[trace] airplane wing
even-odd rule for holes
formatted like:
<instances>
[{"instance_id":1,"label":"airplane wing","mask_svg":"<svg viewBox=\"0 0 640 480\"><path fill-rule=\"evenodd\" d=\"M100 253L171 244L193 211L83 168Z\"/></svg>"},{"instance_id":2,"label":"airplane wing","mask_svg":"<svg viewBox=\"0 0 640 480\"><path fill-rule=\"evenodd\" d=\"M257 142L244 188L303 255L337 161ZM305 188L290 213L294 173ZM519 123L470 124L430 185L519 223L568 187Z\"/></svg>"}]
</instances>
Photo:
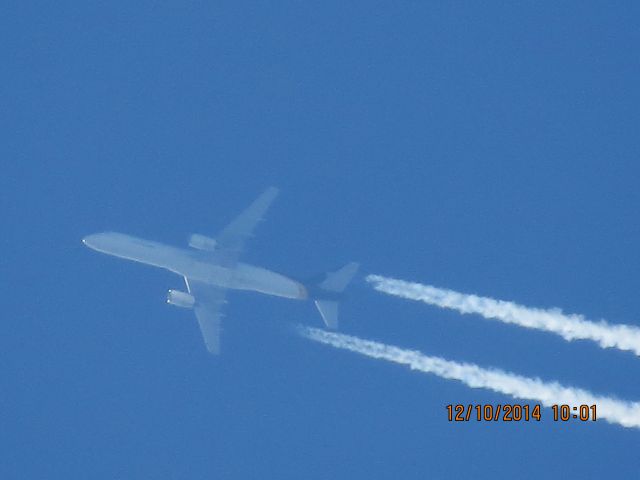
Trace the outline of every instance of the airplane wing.
<instances>
[{"instance_id":1,"label":"airplane wing","mask_svg":"<svg viewBox=\"0 0 640 480\"><path fill-rule=\"evenodd\" d=\"M212 285L197 281L190 280L186 277L184 277L187 288L189 292L196 300L194 310L207 350L212 354L220 354L221 319L225 316L221 312L222 307L226 302L225 298L226 290Z\"/></svg>"},{"instance_id":2,"label":"airplane wing","mask_svg":"<svg viewBox=\"0 0 640 480\"><path fill-rule=\"evenodd\" d=\"M232 270L244 248L246 240L252 236L255 228L263 219L266 212L278 193L278 188L270 187L263 192L257 199L216 236L216 247L212 254L213 261L225 266ZM191 280L185 277L185 281L188 291L195 299L194 310L208 351L213 354L220 354L220 347L221 321L224 316L221 312L225 299L226 289L197 281Z\"/></svg>"},{"instance_id":3,"label":"airplane wing","mask_svg":"<svg viewBox=\"0 0 640 480\"><path fill-rule=\"evenodd\" d=\"M216 238L218 254L218 260L228 264L236 263L237 259L244 249L245 241L252 236L255 228L264 218L266 212L278 193L278 189L274 187L269 187L246 209L228 225L224 228Z\"/></svg>"}]
</instances>

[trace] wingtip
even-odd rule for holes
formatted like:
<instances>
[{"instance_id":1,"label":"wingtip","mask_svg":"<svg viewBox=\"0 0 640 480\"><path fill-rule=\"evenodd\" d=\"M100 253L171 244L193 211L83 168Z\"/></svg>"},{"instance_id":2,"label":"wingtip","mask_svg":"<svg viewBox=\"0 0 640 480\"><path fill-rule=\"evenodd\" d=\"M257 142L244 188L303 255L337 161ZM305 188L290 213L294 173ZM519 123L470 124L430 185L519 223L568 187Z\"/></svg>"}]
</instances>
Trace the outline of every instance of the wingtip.
<instances>
[{"instance_id":1,"label":"wingtip","mask_svg":"<svg viewBox=\"0 0 640 480\"><path fill-rule=\"evenodd\" d=\"M220 343L218 342L205 342L205 346L207 351L210 355L217 356L219 356L221 352Z\"/></svg>"}]
</instances>

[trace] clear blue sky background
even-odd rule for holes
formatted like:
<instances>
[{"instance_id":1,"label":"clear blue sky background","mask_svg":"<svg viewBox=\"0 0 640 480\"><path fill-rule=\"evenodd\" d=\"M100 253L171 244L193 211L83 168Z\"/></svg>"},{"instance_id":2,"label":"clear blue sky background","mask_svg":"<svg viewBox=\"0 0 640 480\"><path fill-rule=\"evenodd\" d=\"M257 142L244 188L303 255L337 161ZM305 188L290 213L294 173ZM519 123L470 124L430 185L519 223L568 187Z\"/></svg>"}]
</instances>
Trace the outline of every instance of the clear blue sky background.
<instances>
[{"instance_id":1,"label":"clear blue sky background","mask_svg":"<svg viewBox=\"0 0 640 480\"><path fill-rule=\"evenodd\" d=\"M530 2L513 5L503 2L142 2L16 2L2 13L0 37L2 56L0 158L2 316L0 362L0 474L1 478L635 478L640 468L640 432L608 424L559 424L552 421L513 424L448 423L446 403L504 403L509 398L308 342L289 333L291 324L321 325L312 305L243 293L230 294L222 358L208 357L191 312L165 306L165 290L183 285L176 275L93 253L79 242L85 234L111 229L183 246L190 232L215 234L269 184L283 191L244 259L302 279L357 259L364 270L543 307L556 306L591 318L640 325L639 182L639 9L636 2ZM342 331L456 360L474 362L640 401L640 360L629 353L602 350L590 342L567 343L559 338L376 294L359 276L342 308Z\"/></svg>"}]
</instances>

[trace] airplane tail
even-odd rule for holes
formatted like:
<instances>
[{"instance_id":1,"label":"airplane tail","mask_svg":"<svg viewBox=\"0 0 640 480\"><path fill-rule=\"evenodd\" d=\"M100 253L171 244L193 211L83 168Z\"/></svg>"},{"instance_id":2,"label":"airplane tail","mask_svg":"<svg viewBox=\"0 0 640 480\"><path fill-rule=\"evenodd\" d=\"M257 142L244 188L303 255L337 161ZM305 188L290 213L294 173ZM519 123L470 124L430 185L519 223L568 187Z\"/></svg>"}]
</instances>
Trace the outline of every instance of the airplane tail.
<instances>
[{"instance_id":1,"label":"airplane tail","mask_svg":"<svg viewBox=\"0 0 640 480\"><path fill-rule=\"evenodd\" d=\"M313 296L315 304L323 319L327 327L333 329L338 329L338 301L342 296L341 294L352 279L356 273L359 267L358 263L352 262L333 272L328 272L313 291Z\"/></svg>"}]
</instances>

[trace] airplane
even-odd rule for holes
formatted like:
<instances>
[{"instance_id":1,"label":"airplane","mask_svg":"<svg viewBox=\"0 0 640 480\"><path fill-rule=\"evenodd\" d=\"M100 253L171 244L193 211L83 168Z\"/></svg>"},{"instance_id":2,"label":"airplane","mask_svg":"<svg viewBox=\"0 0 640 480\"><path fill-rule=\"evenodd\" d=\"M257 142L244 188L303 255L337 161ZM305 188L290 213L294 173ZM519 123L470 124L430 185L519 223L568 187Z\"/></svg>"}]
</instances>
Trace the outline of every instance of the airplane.
<instances>
[{"instance_id":1,"label":"airplane","mask_svg":"<svg viewBox=\"0 0 640 480\"><path fill-rule=\"evenodd\" d=\"M189 249L175 247L114 232L107 232L88 235L81 240L88 247L99 252L168 270L184 277L187 292L170 289L167 295L166 303L179 307L193 309L208 351L215 355L220 353L221 320L224 316L221 311L224 304L227 290L247 290L275 296L299 300L313 300L327 327L335 330L338 326L338 303L343 291L356 273L359 265L353 261L336 271L327 273L314 285L307 285L272 271L238 261L248 238L252 236L256 225L262 221L269 207L278 194L278 189L270 186L247 208L214 238L199 234L192 234L189 238Z\"/></svg>"}]
</instances>

